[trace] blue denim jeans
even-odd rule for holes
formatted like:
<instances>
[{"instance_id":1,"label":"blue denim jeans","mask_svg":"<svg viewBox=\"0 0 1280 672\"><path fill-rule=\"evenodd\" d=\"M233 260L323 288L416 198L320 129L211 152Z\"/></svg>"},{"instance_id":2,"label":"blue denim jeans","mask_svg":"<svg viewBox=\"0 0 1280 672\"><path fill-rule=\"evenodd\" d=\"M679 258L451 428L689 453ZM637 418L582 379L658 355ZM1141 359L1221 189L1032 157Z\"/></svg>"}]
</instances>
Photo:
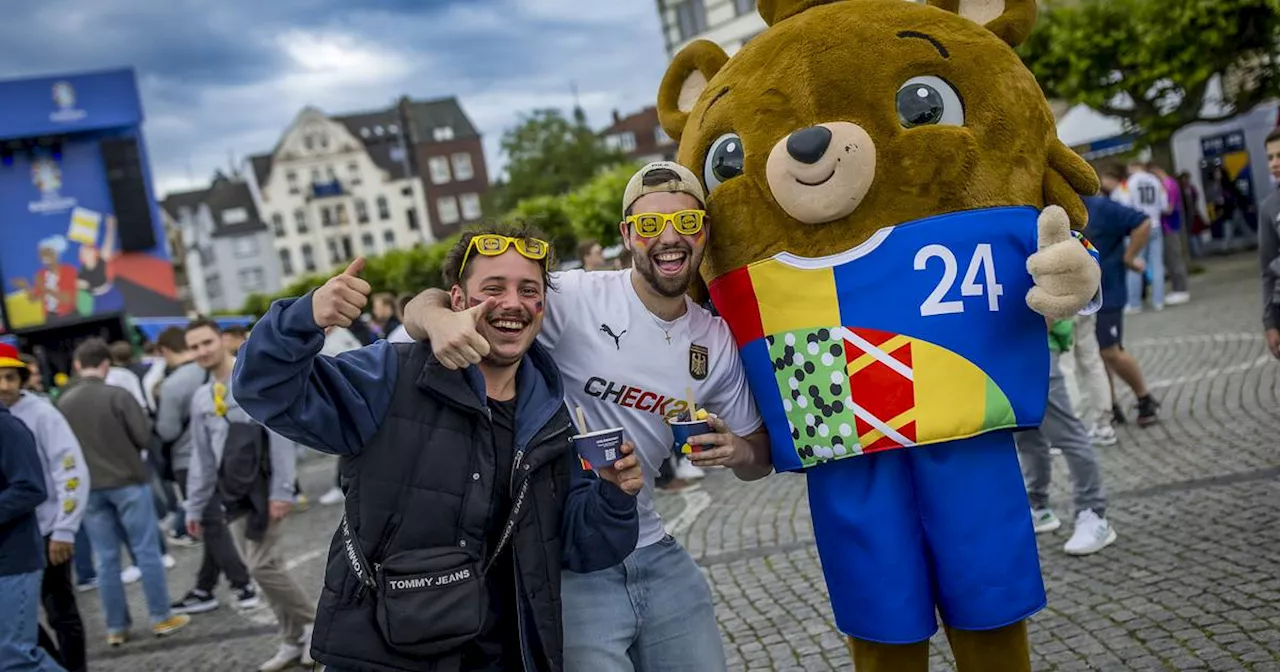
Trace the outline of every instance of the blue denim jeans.
<instances>
[{"instance_id":1,"label":"blue denim jeans","mask_svg":"<svg viewBox=\"0 0 1280 672\"><path fill-rule=\"evenodd\" d=\"M669 534L661 542L635 550L623 563L612 568L587 574L564 571L562 588L565 672L726 672L725 653L716 620L709 585L693 559Z\"/></svg>"},{"instance_id":2,"label":"blue denim jeans","mask_svg":"<svg viewBox=\"0 0 1280 672\"><path fill-rule=\"evenodd\" d=\"M0 619L0 670L31 672L66 672L44 649L38 647L37 612L41 599L40 592L43 570L30 573L0 576L0 604L4 604L4 617Z\"/></svg>"},{"instance_id":3,"label":"blue denim jeans","mask_svg":"<svg viewBox=\"0 0 1280 672\"><path fill-rule=\"evenodd\" d=\"M1131 270L1127 271L1127 307L1134 309L1142 308L1143 303L1143 286L1144 274L1151 287L1151 302L1153 307L1160 308L1164 306L1165 280L1163 230L1158 220L1152 228L1149 240L1141 256L1146 264L1146 273L1139 273Z\"/></svg>"},{"instance_id":4,"label":"blue denim jeans","mask_svg":"<svg viewBox=\"0 0 1280 672\"><path fill-rule=\"evenodd\" d=\"M108 634L126 632L131 624L121 576L121 543L126 543L142 575L141 581L152 624L167 620L171 614L166 578L156 537L160 534L150 487L145 484L119 488L91 491L83 525L89 536L96 559L96 569Z\"/></svg>"},{"instance_id":5,"label":"blue denim jeans","mask_svg":"<svg viewBox=\"0 0 1280 672\"><path fill-rule=\"evenodd\" d=\"M73 558L76 580L76 584L81 585L96 580L97 576L94 566L93 554L86 526L82 524L76 534Z\"/></svg>"}]
</instances>

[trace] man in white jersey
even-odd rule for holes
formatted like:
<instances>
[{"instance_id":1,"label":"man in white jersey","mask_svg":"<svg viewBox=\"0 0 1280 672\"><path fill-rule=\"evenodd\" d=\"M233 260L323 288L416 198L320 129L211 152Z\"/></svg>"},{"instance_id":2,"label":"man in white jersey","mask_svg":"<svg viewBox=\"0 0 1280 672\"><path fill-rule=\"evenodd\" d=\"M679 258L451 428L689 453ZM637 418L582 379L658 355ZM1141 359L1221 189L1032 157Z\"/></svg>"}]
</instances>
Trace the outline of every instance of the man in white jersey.
<instances>
[{"instance_id":1,"label":"man in white jersey","mask_svg":"<svg viewBox=\"0 0 1280 672\"><path fill-rule=\"evenodd\" d=\"M741 480L758 480L772 472L767 439L728 325L684 295L700 264L708 235L704 189L690 170L671 162L656 162L639 170L626 188L620 232L634 259L633 269L587 273L579 270L553 274L554 291L549 292L540 342L550 350L564 378L568 403L582 408L591 428L621 427L640 455L646 483L637 500L641 526L636 550L620 566L588 574L564 573L563 590L565 672L723 672L727 667L708 584L690 555L666 532L653 504L654 478L674 443L667 420L688 410L686 388L692 389L697 407L708 409L715 434L691 438L705 449L690 458L698 467L729 466ZM430 289L414 299L406 309L405 324L409 337L430 339L439 361L459 369L477 363L489 348L475 331L473 318L458 319L447 307L447 294Z\"/></svg>"},{"instance_id":2,"label":"man in white jersey","mask_svg":"<svg viewBox=\"0 0 1280 672\"><path fill-rule=\"evenodd\" d=\"M1157 310L1163 309L1165 301L1164 250L1162 216L1172 210L1162 181L1147 170L1144 163L1135 161L1128 165L1127 196L1130 202L1126 204L1146 214L1149 220L1150 236L1143 255L1150 280L1152 305ZM1131 270L1127 274L1128 295L1127 312L1134 313L1141 311L1143 303L1143 273Z\"/></svg>"}]
</instances>

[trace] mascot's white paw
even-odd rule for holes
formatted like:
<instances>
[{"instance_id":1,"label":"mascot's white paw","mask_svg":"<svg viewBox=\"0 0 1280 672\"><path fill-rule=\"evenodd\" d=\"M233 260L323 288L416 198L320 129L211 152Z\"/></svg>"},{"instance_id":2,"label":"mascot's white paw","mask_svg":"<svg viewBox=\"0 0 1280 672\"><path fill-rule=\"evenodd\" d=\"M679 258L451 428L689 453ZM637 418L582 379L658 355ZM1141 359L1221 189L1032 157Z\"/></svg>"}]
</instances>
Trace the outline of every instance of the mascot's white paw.
<instances>
[{"instance_id":1,"label":"mascot's white paw","mask_svg":"<svg viewBox=\"0 0 1280 672\"><path fill-rule=\"evenodd\" d=\"M1038 251L1028 259L1027 267L1035 285L1027 294L1027 304L1032 310L1052 320L1070 318L1086 307L1100 286L1100 267L1086 248L1071 234L1070 223L1066 213L1060 206L1050 206L1040 213Z\"/></svg>"}]
</instances>

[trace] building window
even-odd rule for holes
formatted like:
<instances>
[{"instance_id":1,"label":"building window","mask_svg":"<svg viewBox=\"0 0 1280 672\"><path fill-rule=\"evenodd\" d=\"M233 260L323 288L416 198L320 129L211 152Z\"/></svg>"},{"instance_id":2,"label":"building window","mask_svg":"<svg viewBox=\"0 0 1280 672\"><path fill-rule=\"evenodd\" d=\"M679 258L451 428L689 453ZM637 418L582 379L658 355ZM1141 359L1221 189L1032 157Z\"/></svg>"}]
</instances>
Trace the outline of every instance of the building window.
<instances>
[{"instance_id":1,"label":"building window","mask_svg":"<svg viewBox=\"0 0 1280 672\"><path fill-rule=\"evenodd\" d=\"M354 207L357 219L360 224L367 224L370 220L366 201L363 199L354 199Z\"/></svg>"},{"instance_id":2,"label":"building window","mask_svg":"<svg viewBox=\"0 0 1280 672\"><path fill-rule=\"evenodd\" d=\"M319 143L321 148L328 148L329 144L329 140L327 134L321 133L319 136Z\"/></svg>"},{"instance_id":3,"label":"building window","mask_svg":"<svg viewBox=\"0 0 1280 672\"><path fill-rule=\"evenodd\" d=\"M234 255L239 258L244 258L256 256L259 251L258 241L255 236L245 236L234 239L233 246Z\"/></svg>"},{"instance_id":4,"label":"building window","mask_svg":"<svg viewBox=\"0 0 1280 672\"><path fill-rule=\"evenodd\" d=\"M433 130L433 137L436 142L443 142L453 140L455 136L454 131L452 127L445 126L443 127L438 127Z\"/></svg>"},{"instance_id":5,"label":"building window","mask_svg":"<svg viewBox=\"0 0 1280 672\"><path fill-rule=\"evenodd\" d=\"M383 236L384 245L387 250L394 248L395 244L395 234L393 230L389 229L384 231Z\"/></svg>"},{"instance_id":6,"label":"building window","mask_svg":"<svg viewBox=\"0 0 1280 672\"><path fill-rule=\"evenodd\" d=\"M606 137L606 144L609 148L626 153L635 151L636 147L636 139L633 132L627 132L623 133L615 134Z\"/></svg>"},{"instance_id":7,"label":"building window","mask_svg":"<svg viewBox=\"0 0 1280 672\"><path fill-rule=\"evenodd\" d=\"M261 291L264 286L262 269L257 267L241 269L238 274L241 291L247 293Z\"/></svg>"},{"instance_id":8,"label":"building window","mask_svg":"<svg viewBox=\"0 0 1280 672\"><path fill-rule=\"evenodd\" d=\"M438 199L437 204L437 208L441 223L448 225L459 222L459 212L457 200L454 196L446 196Z\"/></svg>"},{"instance_id":9,"label":"building window","mask_svg":"<svg viewBox=\"0 0 1280 672\"><path fill-rule=\"evenodd\" d=\"M306 134L304 137L304 145L307 150L314 150L314 137L310 134Z\"/></svg>"},{"instance_id":10,"label":"building window","mask_svg":"<svg viewBox=\"0 0 1280 672\"><path fill-rule=\"evenodd\" d=\"M297 183L297 174L293 171L288 171L286 178L288 185L289 194L296 194L301 193Z\"/></svg>"},{"instance_id":11,"label":"building window","mask_svg":"<svg viewBox=\"0 0 1280 672\"><path fill-rule=\"evenodd\" d=\"M348 168L349 178L352 185L359 185L361 181L360 182L359 164L353 161L348 164Z\"/></svg>"},{"instance_id":12,"label":"building window","mask_svg":"<svg viewBox=\"0 0 1280 672\"><path fill-rule=\"evenodd\" d=\"M248 214L245 208L240 207L226 209L222 213L222 220L224 225L231 225L243 223L248 220Z\"/></svg>"},{"instance_id":13,"label":"building window","mask_svg":"<svg viewBox=\"0 0 1280 672\"><path fill-rule=\"evenodd\" d=\"M342 236L340 241L343 254L343 260L353 259L355 255L353 249L352 240L350 236Z\"/></svg>"},{"instance_id":14,"label":"building window","mask_svg":"<svg viewBox=\"0 0 1280 672\"><path fill-rule=\"evenodd\" d=\"M307 222L306 210L299 208L294 211L295 226L298 234L306 234L309 230Z\"/></svg>"},{"instance_id":15,"label":"building window","mask_svg":"<svg viewBox=\"0 0 1280 672\"><path fill-rule=\"evenodd\" d=\"M479 195L474 193L467 193L459 197L462 218L467 221L473 221L481 218L481 205Z\"/></svg>"},{"instance_id":16,"label":"building window","mask_svg":"<svg viewBox=\"0 0 1280 672\"><path fill-rule=\"evenodd\" d=\"M321 179L320 172L318 168L313 168L310 173L312 183L316 184L320 183Z\"/></svg>"},{"instance_id":17,"label":"building window","mask_svg":"<svg viewBox=\"0 0 1280 672\"><path fill-rule=\"evenodd\" d=\"M222 291L220 276L217 274L206 276L206 293L210 299L216 299L221 297Z\"/></svg>"},{"instance_id":18,"label":"building window","mask_svg":"<svg viewBox=\"0 0 1280 672\"><path fill-rule=\"evenodd\" d=\"M338 225L345 225L349 223L349 221L345 204L340 203L336 205L336 217Z\"/></svg>"},{"instance_id":19,"label":"building window","mask_svg":"<svg viewBox=\"0 0 1280 672\"><path fill-rule=\"evenodd\" d=\"M301 247L304 269L306 273L316 272L316 266L312 246L308 243L304 243Z\"/></svg>"},{"instance_id":20,"label":"building window","mask_svg":"<svg viewBox=\"0 0 1280 672\"><path fill-rule=\"evenodd\" d=\"M449 161L448 157L442 156L437 156L429 158L429 170L432 183L438 185L448 183L451 179Z\"/></svg>"},{"instance_id":21,"label":"building window","mask_svg":"<svg viewBox=\"0 0 1280 672\"><path fill-rule=\"evenodd\" d=\"M373 234L365 232L367 233L362 234L361 239L362 248L365 254L371 254L375 252L374 245L375 242Z\"/></svg>"},{"instance_id":22,"label":"building window","mask_svg":"<svg viewBox=\"0 0 1280 672\"><path fill-rule=\"evenodd\" d=\"M419 230L419 226L416 209L414 208L408 208L406 212L407 223L409 230L415 231Z\"/></svg>"},{"instance_id":23,"label":"building window","mask_svg":"<svg viewBox=\"0 0 1280 672\"><path fill-rule=\"evenodd\" d=\"M341 262L342 258L341 258L338 244L336 240L331 238L326 241L329 254L330 263L335 265Z\"/></svg>"},{"instance_id":24,"label":"building window","mask_svg":"<svg viewBox=\"0 0 1280 672\"><path fill-rule=\"evenodd\" d=\"M390 213L387 199L383 196L379 196L376 201L376 205L378 210L380 220L384 221L390 219Z\"/></svg>"},{"instance_id":25,"label":"building window","mask_svg":"<svg viewBox=\"0 0 1280 672\"><path fill-rule=\"evenodd\" d=\"M458 181L470 180L474 176L474 172L471 155L468 153L456 153L452 155L452 161L454 176Z\"/></svg>"},{"instance_id":26,"label":"building window","mask_svg":"<svg viewBox=\"0 0 1280 672\"><path fill-rule=\"evenodd\" d=\"M325 173L327 178L330 183L337 180L336 174L333 166L328 164L325 168Z\"/></svg>"},{"instance_id":27,"label":"building window","mask_svg":"<svg viewBox=\"0 0 1280 672\"><path fill-rule=\"evenodd\" d=\"M292 276L294 273L290 249L283 248L278 251L281 268L282 273L286 276Z\"/></svg>"},{"instance_id":28,"label":"building window","mask_svg":"<svg viewBox=\"0 0 1280 672\"><path fill-rule=\"evenodd\" d=\"M707 20L706 9L704 0L685 0L676 6L676 11L681 40L688 40L707 30Z\"/></svg>"},{"instance_id":29,"label":"building window","mask_svg":"<svg viewBox=\"0 0 1280 672\"><path fill-rule=\"evenodd\" d=\"M322 227L329 227L333 226L334 222L332 210L327 207L322 207L320 210L321 213Z\"/></svg>"},{"instance_id":30,"label":"building window","mask_svg":"<svg viewBox=\"0 0 1280 672\"><path fill-rule=\"evenodd\" d=\"M280 213L273 213L272 218L272 224L273 232L276 237L282 237L285 235L285 231L283 217Z\"/></svg>"},{"instance_id":31,"label":"building window","mask_svg":"<svg viewBox=\"0 0 1280 672\"><path fill-rule=\"evenodd\" d=\"M735 6L737 15L740 16L755 11L756 7L756 0L735 0Z\"/></svg>"}]
</instances>

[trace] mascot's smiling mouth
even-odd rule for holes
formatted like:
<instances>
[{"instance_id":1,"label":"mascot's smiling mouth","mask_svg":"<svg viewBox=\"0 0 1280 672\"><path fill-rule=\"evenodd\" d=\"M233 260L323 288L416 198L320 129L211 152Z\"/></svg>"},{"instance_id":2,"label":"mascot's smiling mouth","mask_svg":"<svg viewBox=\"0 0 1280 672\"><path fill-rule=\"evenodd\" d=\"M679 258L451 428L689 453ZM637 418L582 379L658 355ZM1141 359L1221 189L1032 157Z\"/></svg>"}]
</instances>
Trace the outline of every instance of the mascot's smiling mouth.
<instances>
[{"instance_id":1,"label":"mascot's smiling mouth","mask_svg":"<svg viewBox=\"0 0 1280 672\"><path fill-rule=\"evenodd\" d=\"M815 187L823 185L830 181L836 174L837 170L833 169L827 177L817 182L807 182L798 178L794 180L802 185L809 187Z\"/></svg>"}]
</instances>

